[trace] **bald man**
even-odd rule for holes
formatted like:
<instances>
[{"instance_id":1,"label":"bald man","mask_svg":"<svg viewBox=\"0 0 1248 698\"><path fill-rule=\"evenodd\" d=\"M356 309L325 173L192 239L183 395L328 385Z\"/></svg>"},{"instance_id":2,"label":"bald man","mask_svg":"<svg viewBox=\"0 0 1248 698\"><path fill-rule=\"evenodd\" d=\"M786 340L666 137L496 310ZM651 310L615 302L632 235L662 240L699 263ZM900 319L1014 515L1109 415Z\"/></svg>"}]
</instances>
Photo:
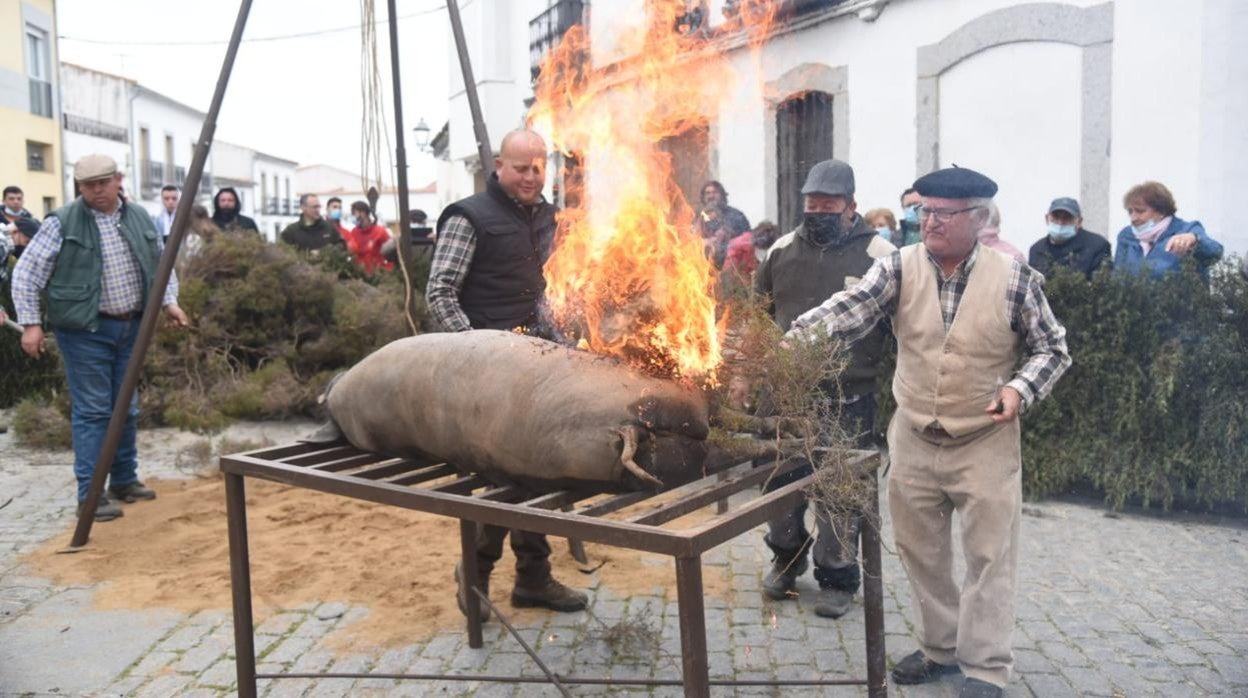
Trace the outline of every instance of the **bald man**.
<instances>
[{"instance_id":1,"label":"bald man","mask_svg":"<svg viewBox=\"0 0 1248 698\"><path fill-rule=\"evenodd\" d=\"M437 240L426 295L428 309L444 331L458 332L476 329L510 330L537 325L537 306L546 288L541 267L548 257L555 230L555 208L543 198L547 152L544 140L534 132L519 129L504 137L485 191L453 203L444 210L437 223ZM511 598L513 606L544 607L559 611L583 610L588 600L583 593L567 588L552 577L549 560L550 548L545 535L513 530L510 537L516 560L516 583ZM509 530L494 526L481 526L477 544L480 587L488 593L488 577L502 554L502 544ZM461 590L459 604L462 611L467 607ZM481 618L488 617L488 609L481 605Z\"/></svg>"}]
</instances>

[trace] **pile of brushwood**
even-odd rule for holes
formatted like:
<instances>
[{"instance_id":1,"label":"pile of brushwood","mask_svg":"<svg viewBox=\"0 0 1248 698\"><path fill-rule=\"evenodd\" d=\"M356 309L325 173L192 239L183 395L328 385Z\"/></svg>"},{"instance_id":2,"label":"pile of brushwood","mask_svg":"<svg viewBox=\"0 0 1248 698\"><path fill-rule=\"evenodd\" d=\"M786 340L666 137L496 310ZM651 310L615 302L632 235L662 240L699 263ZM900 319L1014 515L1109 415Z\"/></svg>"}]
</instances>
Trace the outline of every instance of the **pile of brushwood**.
<instances>
[{"instance_id":1,"label":"pile of brushwood","mask_svg":"<svg viewBox=\"0 0 1248 698\"><path fill-rule=\"evenodd\" d=\"M140 390L144 426L173 426L201 432L214 432L239 419L265 419L313 415L317 398L329 378L379 347L411 332L403 312L404 286L399 272L365 276L338 247L307 255L285 245L267 243L252 235L216 234L179 260L180 304L192 321L192 328L176 329L163 320L149 351ZM18 364L33 371L17 381L14 393L0 392L25 399L16 412L15 427L19 441L33 445L68 445L68 427L50 417L68 414L63 375L54 351L50 357ZM412 303L417 326L426 320L422 302ZM52 439L47 433L64 430L65 440ZM32 431L23 427L32 424L43 425Z\"/></svg>"}]
</instances>

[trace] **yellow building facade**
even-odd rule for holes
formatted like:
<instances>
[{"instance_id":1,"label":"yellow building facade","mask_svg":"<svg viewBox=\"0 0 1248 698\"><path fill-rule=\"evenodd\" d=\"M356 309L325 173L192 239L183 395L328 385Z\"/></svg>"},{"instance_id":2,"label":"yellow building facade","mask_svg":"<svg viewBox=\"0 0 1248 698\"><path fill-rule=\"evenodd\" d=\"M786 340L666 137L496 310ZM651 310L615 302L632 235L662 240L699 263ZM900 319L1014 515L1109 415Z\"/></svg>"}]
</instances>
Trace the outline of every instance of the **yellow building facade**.
<instances>
[{"instance_id":1,"label":"yellow building facade","mask_svg":"<svg viewBox=\"0 0 1248 698\"><path fill-rule=\"evenodd\" d=\"M39 218L64 203L60 96L55 17L55 0L1 0L0 5L0 187L16 185L25 193L25 207Z\"/></svg>"}]
</instances>

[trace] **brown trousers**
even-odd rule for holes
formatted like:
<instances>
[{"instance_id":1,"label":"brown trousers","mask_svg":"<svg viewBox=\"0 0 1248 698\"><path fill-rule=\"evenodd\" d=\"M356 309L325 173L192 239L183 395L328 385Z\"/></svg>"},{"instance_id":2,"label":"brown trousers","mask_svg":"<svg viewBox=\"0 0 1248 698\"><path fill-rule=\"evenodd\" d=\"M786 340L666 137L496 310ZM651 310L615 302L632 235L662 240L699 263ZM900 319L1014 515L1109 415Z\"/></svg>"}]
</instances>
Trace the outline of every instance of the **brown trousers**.
<instances>
[{"instance_id":1,"label":"brown trousers","mask_svg":"<svg viewBox=\"0 0 1248 698\"><path fill-rule=\"evenodd\" d=\"M916 431L906 422L894 417L888 430L891 464L888 486L889 504L896 545L919 612L921 648L930 659L943 664L959 663L965 675L1002 686L1008 682L1013 662L1012 635L1015 622L1015 591L1021 505L1021 466L1019 426L1017 419L956 438L940 432ZM960 518L966 575L960 590L953 577L952 516L955 510Z\"/></svg>"}]
</instances>

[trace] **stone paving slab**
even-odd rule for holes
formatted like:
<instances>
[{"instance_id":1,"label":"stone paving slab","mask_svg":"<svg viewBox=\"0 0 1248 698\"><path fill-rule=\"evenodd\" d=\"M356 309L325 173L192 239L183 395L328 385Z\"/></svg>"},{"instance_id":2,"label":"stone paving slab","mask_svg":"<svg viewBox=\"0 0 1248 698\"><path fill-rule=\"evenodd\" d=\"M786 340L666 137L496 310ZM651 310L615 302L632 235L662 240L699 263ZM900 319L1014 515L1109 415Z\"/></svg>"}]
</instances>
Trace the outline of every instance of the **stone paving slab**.
<instances>
[{"instance_id":1,"label":"stone paving slab","mask_svg":"<svg viewBox=\"0 0 1248 698\"><path fill-rule=\"evenodd\" d=\"M1015 676L1007 690L1008 696L1248 696L1248 533L1243 522L1206 517L1161 517L1113 514L1091 504L1050 502L1025 505L1020 560ZM0 695L227 696L236 691L230 617L226 609L187 614L168 610L108 611L91 608L91 588L60 588L20 567L18 558L71 525L73 488L68 455L12 450L11 435L0 435L0 492L11 492L15 502L0 511ZM707 599L708 657L713 678L865 677L861 598L848 616L833 622L813 614L816 585L809 574L800 580L796 600L775 603L761 598L760 581L770 559L758 528L711 552L704 563L731 572L731 595ZM469 649L462 632L448 631L404 647L343 653L325 645L325 635L368 610L326 598L323 603L287 608L262 622L256 640L261 672L322 671L542 675L517 643L493 623L487 624L485 648ZM593 578L590 614L551 614L518 627L554 670L570 674L623 678L679 677L680 662L676 603L657 594L620 598ZM421 683L374 679L262 680L261 696L549 696L551 687L539 684ZM915 647L913 603L898 559L894 553L884 500L886 631L890 659L899 659ZM638 616L652 619L659 646L622 651L603 641L604 626ZM179 477L165 443L169 432L141 432L144 476ZM865 696L858 688L723 688L714 689L713 696ZM287 440L307 425L242 425L230 438ZM925 687L889 687L893 696L957 696L962 680L955 676ZM678 696L678 688L616 688L612 695ZM602 695L604 687L576 687L575 695Z\"/></svg>"}]
</instances>

